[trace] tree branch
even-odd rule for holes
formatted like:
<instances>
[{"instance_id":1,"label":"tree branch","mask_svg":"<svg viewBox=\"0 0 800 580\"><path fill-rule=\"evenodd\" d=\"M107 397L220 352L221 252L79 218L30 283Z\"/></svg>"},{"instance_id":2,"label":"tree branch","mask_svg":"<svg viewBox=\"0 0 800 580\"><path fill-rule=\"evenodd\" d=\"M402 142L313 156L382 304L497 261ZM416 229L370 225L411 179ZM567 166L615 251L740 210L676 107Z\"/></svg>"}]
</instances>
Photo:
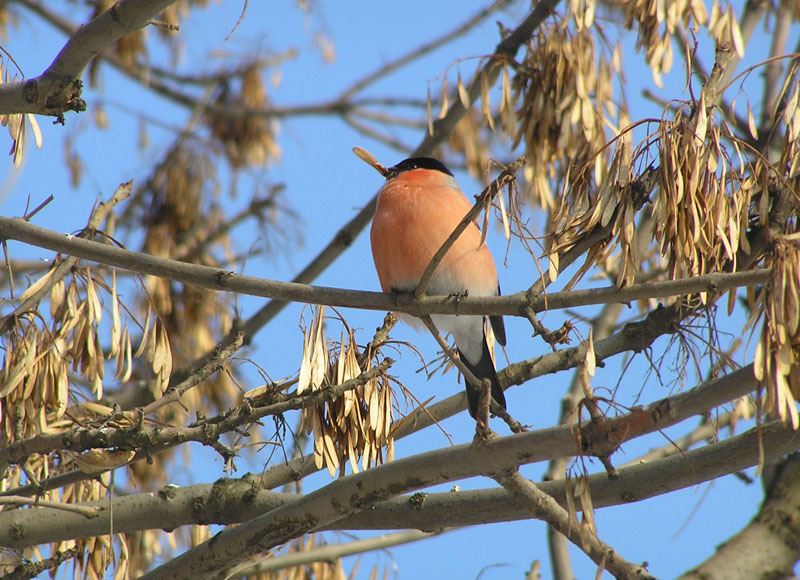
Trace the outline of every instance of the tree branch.
<instances>
[{"instance_id":1,"label":"tree branch","mask_svg":"<svg viewBox=\"0 0 800 580\"><path fill-rule=\"evenodd\" d=\"M635 565L622 558L612 547L605 543L592 531L576 522L571 520L566 510L529 480L525 478L515 470L491 476L492 477L529 509L534 518L543 520L556 529L581 549L602 569L607 569L616 579L631 580L654 580L653 576L649 574L644 566Z\"/></svg>"},{"instance_id":2,"label":"tree branch","mask_svg":"<svg viewBox=\"0 0 800 580\"><path fill-rule=\"evenodd\" d=\"M68 40L53 62L40 76L23 82L0 84L0 111L4 114L31 113L55 116L63 120L64 112L85 110L85 103L80 97L82 86L80 77L88 64L106 49L123 36L146 26L150 20L176 0L120 0L104 13L78 29Z\"/></svg>"},{"instance_id":3,"label":"tree branch","mask_svg":"<svg viewBox=\"0 0 800 580\"><path fill-rule=\"evenodd\" d=\"M0 334L4 334L17 319L24 314L36 308L43 297L47 295L55 284L60 281L71 272L72 268L78 263L78 256L69 256L56 266L46 283L36 292L29 297L10 314L0 319ZM85 228L79 235L80 239L86 239L95 235L116 205L129 197L132 189L132 182L129 181L120 185L107 202L100 202L91 215ZM26 223L25 218L21 219Z\"/></svg>"},{"instance_id":4,"label":"tree branch","mask_svg":"<svg viewBox=\"0 0 800 580\"><path fill-rule=\"evenodd\" d=\"M2 496L0 499L0 505L13 505L20 506L24 505L39 508L46 508L65 511L81 515L86 518L94 518L100 514L102 508L95 506L88 506L78 505L56 501L46 500L38 498L34 500L26 497L16 496Z\"/></svg>"},{"instance_id":5,"label":"tree branch","mask_svg":"<svg viewBox=\"0 0 800 580\"><path fill-rule=\"evenodd\" d=\"M800 448L799 435L775 421L737 436L690 451L649 462L620 468L618 479L611 480L604 472L588 476L594 507L598 509L637 502L692 486L756 465L762 444L768 462ZM148 492L113 498L114 529L122 533L129 533L150 529L172 529L191 524L235 525L301 499L298 495L262 490L258 476L249 474L240 479L221 479L213 484L201 484L184 487L167 486L157 493ZM422 502L414 501L412 496L403 496L376 504L372 509L350 516L323 529L346 530L414 529L429 531L438 529L526 519L531 517L527 509L501 488L422 494ZM97 536L108 533L111 515L107 499L77 504L83 507L99 509L99 517L91 519L71 513L45 515L38 510L19 510L0 512L0 545L18 549L54 541ZM567 506L564 479L537 483L541 490L554 498L562 506ZM408 476L427 475L417 463ZM472 462L468 454L460 456L462 461Z\"/></svg>"},{"instance_id":6,"label":"tree branch","mask_svg":"<svg viewBox=\"0 0 800 580\"><path fill-rule=\"evenodd\" d=\"M681 576L681 580L732 580L769 577L776 578L794 578L793 570L800 556L800 468L800 455L793 453L780 465L777 479L769 487L764 502L755 518L739 532L719 547L715 554L696 568Z\"/></svg>"},{"instance_id":7,"label":"tree branch","mask_svg":"<svg viewBox=\"0 0 800 580\"><path fill-rule=\"evenodd\" d=\"M382 64L378 69L368 74L352 85L340 95L339 100L344 102L363 89L420 57L464 34L481 22L491 13L502 8L511 2L507 0L500 0L494 2L488 7L481 10L457 27L443 36L420 46L407 54L391 62Z\"/></svg>"},{"instance_id":8,"label":"tree branch","mask_svg":"<svg viewBox=\"0 0 800 580\"><path fill-rule=\"evenodd\" d=\"M69 560L79 557L80 553L79 548L71 548L66 550L56 552L51 557L35 562L27 562L15 568L9 574L4 574L3 580L27 580L38 577L44 571L50 570L51 574L55 575L55 571L60 565Z\"/></svg>"},{"instance_id":9,"label":"tree branch","mask_svg":"<svg viewBox=\"0 0 800 580\"><path fill-rule=\"evenodd\" d=\"M692 294L700 292L719 292L733 287L759 285L766 282L771 272L767 269L727 273L715 273L691 278L635 285L621 289L611 287L563 292L537 296L524 293L493 297L466 297L455 301L448 297L414 299L413 296L349 290L257 278L203 265L156 257L53 231L31 224L20 218L0 217L0 239L13 240L140 273L152 275L204 288L271 298L282 302L291 301L375 310L394 310L418 316L429 314L499 314L513 316L526 316L520 309L530 306L535 312L612 302L625 303L637 300ZM247 328L236 329L248 334Z\"/></svg>"},{"instance_id":10,"label":"tree branch","mask_svg":"<svg viewBox=\"0 0 800 580\"><path fill-rule=\"evenodd\" d=\"M388 370L394 362L391 358L386 358L377 365L355 378L330 387L297 395L283 395L273 391L262 401L250 400L214 418L200 420L188 426L161 426L146 428L138 424L125 428L106 425L91 428L77 427L65 432L54 434L44 434L16 441L0 449L0 473L10 464L22 464L32 453L44 454L59 450L69 450L76 453L98 448L144 449L155 453L164 447L195 441L208 445L216 444L220 436L264 417L312 406L317 406L365 383ZM130 415L137 416L139 412L133 411Z\"/></svg>"},{"instance_id":11,"label":"tree branch","mask_svg":"<svg viewBox=\"0 0 800 580\"><path fill-rule=\"evenodd\" d=\"M373 538L325 545L283 555L274 556L269 558L258 558L258 562L244 564L226 572L222 578L243 577L249 577L295 566L299 566L316 562L332 562L340 558L361 553L386 549L396 546L427 539L441 534L445 530L440 530L433 532L421 532L414 529Z\"/></svg>"},{"instance_id":12,"label":"tree branch","mask_svg":"<svg viewBox=\"0 0 800 580\"><path fill-rule=\"evenodd\" d=\"M572 580L574 576L569 555L568 539L553 526L548 526L547 539L554 580ZM583 392L578 373L573 373L573 377L568 390L562 399L559 420L559 425L574 425L577 417L575 412L583 396ZM608 304L592 322L593 336L595 341L603 340L608 337L616 324L622 307L616 304ZM550 462L544 480L550 480L563 479L566 475L566 469L569 463L568 458L556 458Z\"/></svg>"},{"instance_id":13,"label":"tree branch","mask_svg":"<svg viewBox=\"0 0 800 580\"><path fill-rule=\"evenodd\" d=\"M575 452L575 442L571 428L561 427L494 439L479 446L462 445L397 460L335 481L295 502L248 521L240 526L221 532L208 541L144 575L143 579L152 580L170 577L203 577L224 567L270 549L311 530L331 525L348 515L361 511L398 494L482 473L500 473L519 465ZM721 399L729 400L735 387L740 386L748 380L731 381L730 377L740 373L736 372L686 393L656 403L619 418L590 424L580 430L580 448L593 454L609 454L623 441L681 420L692 406L687 400L697 398L707 403ZM411 468L421 474L417 477L408 477ZM749 384L753 385L752 368L748 368Z\"/></svg>"}]
</instances>

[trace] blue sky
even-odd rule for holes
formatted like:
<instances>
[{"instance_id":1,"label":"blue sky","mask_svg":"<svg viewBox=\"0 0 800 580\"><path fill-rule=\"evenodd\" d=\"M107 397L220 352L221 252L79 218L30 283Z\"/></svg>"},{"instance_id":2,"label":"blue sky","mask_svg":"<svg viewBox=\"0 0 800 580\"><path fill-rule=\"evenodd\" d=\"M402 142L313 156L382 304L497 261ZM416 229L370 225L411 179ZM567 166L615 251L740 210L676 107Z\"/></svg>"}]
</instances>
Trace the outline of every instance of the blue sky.
<instances>
[{"instance_id":1,"label":"blue sky","mask_svg":"<svg viewBox=\"0 0 800 580\"><path fill-rule=\"evenodd\" d=\"M275 105L316 103L334 97L356 79L465 20L484 5L476 1L412 2L369 4L356 2L314 3L308 14L287 3L250 2L242 25L226 40L240 15L241 3L213 3L183 22L180 37L186 46L177 71L212 70L217 62L204 56L209 49L238 54L257 48L265 52L297 48L300 56L280 67L281 83L270 91ZM28 195L34 206L52 193L56 200L35 218L35 224L67 233L83 226L96 197L107 198L121 181L142 179L174 137L170 132L149 126L150 148L140 152L135 141L141 122L131 109L181 125L188 112L142 90L110 68L103 67L101 92L87 91L88 113L67 116L66 128L40 118L45 143L42 151L29 148L24 166L16 172L8 160L0 186L0 212L7 216L22 215ZM291 244L291 252L270 258L258 256L248 261L244 273L279 280L291 280L380 187L381 177L351 154L351 146L364 146L387 166L405 157L355 132L335 117L310 116L286 119L280 126L281 163L240 177L240 196L226 201L233 208L246 203L249 186L260 180L286 184L284 203L301 216L302 245ZM730 477L633 505L600 510L597 515L599 536L633 562L649 561L651 572L660 577L674 576L710 556L716 546L751 519L761 498L761 487ZM365 556L358 576L365 578L372 563L392 566L399 578L521 578L534 560L541 560L543 577L550 577L544 524L534 520L457 530L428 541ZM468 79L480 56L491 53L498 41L496 19L513 29L527 5L516 5L506 13L497 14L470 33L371 87L365 94L424 98L429 87L435 95L441 85L440 74L449 68L451 82L457 69ZM277 379L297 370L303 341L298 325L303 305L291 305L257 336L250 357ZM555 424L561 396L572 376L562 372L507 391L509 410L535 429ZM39 75L62 46L65 38L26 13L17 29L12 29L5 45L29 77ZM377 291L367 236L362 234L316 284ZM409 351L401 351L393 371L422 401L432 395L447 396L461 390L453 373L428 380L417 372L420 363ZM495 227L490 237L505 294L527 288L537 275L531 256L512 246L506 265L501 266L504 241ZM630 35L622 39L633 119L661 115L658 109L640 99L638 87L651 85L649 72L640 65ZM546 347L523 319L509 319L508 358L512 363L545 353ZM219 457L194 445L193 473L177 477L176 483L211 482L223 475ZM450 444L440 431L433 429L397 442L396 454L401 457ZM85 161L84 179L75 190L63 165L63 136L75 134L75 149ZM639 359L626 371L618 397L622 404L633 404L646 366ZM344 315L365 343L384 314L344 310ZM465 412L442 423L456 444L470 441L474 424ZM415 344L428 359L437 353L433 338L399 326L392 336ZM667 443L661 434L625 447L615 462L624 463L650 447ZM660 94L667 98L682 98L683 75L678 61ZM624 359L617 357L600 370L593 384L612 388ZM577 578L592 577L596 567L576 549L572 550ZM335 60L327 64L312 39L320 32L334 44ZM110 117L110 128L102 131L92 126L91 112L103 102ZM262 305L261 299L232 296L245 317ZM642 396L641 403L667 396L664 388L649 383ZM239 238L240 248L264 243L255 227ZM261 470L265 457L239 461L240 472ZM481 186L462 173L457 176L468 196L479 192ZM419 130L404 130L397 135L413 147L424 137ZM11 255L19 258L48 255L12 244ZM543 318L548 327L559 327L565 314L553 311ZM495 486L489 479L458 482L462 488ZM542 463L522 471L536 481L547 468ZM253 386L260 384L252 364L240 367ZM327 472L311 477L305 489L328 482ZM709 40L701 40L701 54L714 54ZM348 557L344 568L348 571L356 559ZM585 308L580 314L588 317L595 311ZM730 329L740 334L739 320ZM663 339L653 349L665 348Z\"/></svg>"}]
</instances>

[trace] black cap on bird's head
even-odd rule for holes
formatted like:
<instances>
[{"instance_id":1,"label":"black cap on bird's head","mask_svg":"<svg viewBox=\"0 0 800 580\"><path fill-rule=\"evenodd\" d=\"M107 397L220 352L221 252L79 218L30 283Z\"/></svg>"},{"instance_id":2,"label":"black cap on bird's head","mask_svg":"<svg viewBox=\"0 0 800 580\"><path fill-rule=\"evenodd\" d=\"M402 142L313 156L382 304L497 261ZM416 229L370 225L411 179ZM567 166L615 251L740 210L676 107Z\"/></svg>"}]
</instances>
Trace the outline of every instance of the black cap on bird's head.
<instances>
[{"instance_id":1,"label":"black cap on bird's head","mask_svg":"<svg viewBox=\"0 0 800 580\"><path fill-rule=\"evenodd\" d=\"M389 169L386 178L391 179L403 172L418 169L425 169L439 171L453 177L452 172L440 161L434 158L428 157L412 157L404 160Z\"/></svg>"}]
</instances>

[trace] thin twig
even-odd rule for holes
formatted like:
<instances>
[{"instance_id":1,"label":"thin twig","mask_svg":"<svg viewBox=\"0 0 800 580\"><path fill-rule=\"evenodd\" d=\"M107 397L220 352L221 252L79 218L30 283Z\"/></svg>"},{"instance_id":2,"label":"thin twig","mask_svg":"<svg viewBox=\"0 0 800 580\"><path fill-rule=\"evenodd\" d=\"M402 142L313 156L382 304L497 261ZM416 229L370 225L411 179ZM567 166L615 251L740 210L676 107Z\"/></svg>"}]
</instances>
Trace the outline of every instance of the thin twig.
<instances>
[{"instance_id":1,"label":"thin twig","mask_svg":"<svg viewBox=\"0 0 800 580\"><path fill-rule=\"evenodd\" d=\"M363 89L398 69L454 39L464 34L480 23L491 13L510 3L506 0L502 0L493 3L488 7L481 10L451 31L442 36L419 47L405 55L389 63L384 63L376 70L368 74L345 90L339 97L339 101L345 101Z\"/></svg>"},{"instance_id":2,"label":"thin twig","mask_svg":"<svg viewBox=\"0 0 800 580\"><path fill-rule=\"evenodd\" d=\"M733 424L736 419L743 419L741 415L735 412L727 412L712 418L704 418L702 422L689 432L681 437L673 439L665 445L653 449L623 464L623 468L629 466L651 462L676 454L683 454L693 446L703 441L717 441L720 437L720 430Z\"/></svg>"},{"instance_id":3,"label":"thin twig","mask_svg":"<svg viewBox=\"0 0 800 580\"><path fill-rule=\"evenodd\" d=\"M226 220L213 230L209 231L207 221L199 220L193 228L183 233L185 240L174 248L172 255L177 259L187 261L199 255L216 241L224 237L239 224L250 218L263 221L263 210L277 207L276 198L284 188L281 184L272 187L266 197L252 199L248 206Z\"/></svg>"},{"instance_id":4,"label":"thin twig","mask_svg":"<svg viewBox=\"0 0 800 580\"><path fill-rule=\"evenodd\" d=\"M344 122L366 137L376 140L397 151L403 153L409 150L412 147L401 141L395 136L382 133L366 124L361 122L352 115L346 113L343 117Z\"/></svg>"},{"instance_id":5,"label":"thin twig","mask_svg":"<svg viewBox=\"0 0 800 580\"><path fill-rule=\"evenodd\" d=\"M430 316L425 315L420 318L444 352L467 380L475 386L480 387L482 383L481 379L477 378L463 362L444 339L433 322Z\"/></svg>"},{"instance_id":6,"label":"thin twig","mask_svg":"<svg viewBox=\"0 0 800 580\"><path fill-rule=\"evenodd\" d=\"M232 29L225 38L226 43L230 39L243 20L247 10L248 4L248 0L244 0L242 10L239 17L237 21Z\"/></svg>"},{"instance_id":7,"label":"thin twig","mask_svg":"<svg viewBox=\"0 0 800 580\"><path fill-rule=\"evenodd\" d=\"M34 507L48 508L76 513L88 518L93 518L99 515L103 508L92 506L83 506L48 500L37 498L33 500L29 498L20 496L13 495L11 496L0 496L0 504L13 505L26 505Z\"/></svg>"},{"instance_id":8,"label":"thin twig","mask_svg":"<svg viewBox=\"0 0 800 580\"><path fill-rule=\"evenodd\" d=\"M51 194L35 208L29 212L28 212L26 207L26 211L22 219L29 221L38 213L45 207L54 200L54 196Z\"/></svg>"},{"instance_id":9,"label":"thin twig","mask_svg":"<svg viewBox=\"0 0 800 580\"><path fill-rule=\"evenodd\" d=\"M245 564L238 566L224 575L224 579L248 577L297 566L307 565L316 562L331 562L347 556L379 550L384 550L388 548L435 537L449 530L441 530L430 532L414 530L409 530L366 539L320 546L297 552L266 558L259 558L259 562Z\"/></svg>"},{"instance_id":10,"label":"thin twig","mask_svg":"<svg viewBox=\"0 0 800 580\"><path fill-rule=\"evenodd\" d=\"M9 257L8 251L7 240L2 239L2 244L4 257L5 261L9 284L9 291L11 299L15 299L15 290L13 274L12 263Z\"/></svg>"},{"instance_id":11,"label":"thin twig","mask_svg":"<svg viewBox=\"0 0 800 580\"><path fill-rule=\"evenodd\" d=\"M27 562L17 567L9 573L2 576L3 580L27 580L38 577L43 571L56 569L65 562L76 557L83 552L76 547L66 550L57 552L49 558L36 562ZM54 577L56 573L52 573Z\"/></svg>"},{"instance_id":12,"label":"thin twig","mask_svg":"<svg viewBox=\"0 0 800 580\"><path fill-rule=\"evenodd\" d=\"M262 401L250 399L216 417L199 420L187 426L161 426L146 428L138 425L125 429L109 425L94 428L78 427L56 434L42 434L26 439L21 439L0 449L0 471L10 463L21 464L31 455L37 453L43 454L58 450L68 450L78 453L95 448L123 448L128 449L159 450L163 447L177 445L190 441L196 441L212 447L217 442L220 436L265 417L323 404L332 400L347 391L355 389L387 371L395 362L390 358L385 358L380 363L356 377L340 384L301 394L286 395L272 392Z\"/></svg>"},{"instance_id":13,"label":"thin twig","mask_svg":"<svg viewBox=\"0 0 800 580\"><path fill-rule=\"evenodd\" d=\"M244 334L240 331L233 342L223 348L220 348L216 356L211 359L196 372L186 379L177 385L168 387L163 396L144 407L141 411L145 416L166 405L177 401L189 390L201 384L213 374L223 369L226 361L242 346L244 338Z\"/></svg>"}]
</instances>

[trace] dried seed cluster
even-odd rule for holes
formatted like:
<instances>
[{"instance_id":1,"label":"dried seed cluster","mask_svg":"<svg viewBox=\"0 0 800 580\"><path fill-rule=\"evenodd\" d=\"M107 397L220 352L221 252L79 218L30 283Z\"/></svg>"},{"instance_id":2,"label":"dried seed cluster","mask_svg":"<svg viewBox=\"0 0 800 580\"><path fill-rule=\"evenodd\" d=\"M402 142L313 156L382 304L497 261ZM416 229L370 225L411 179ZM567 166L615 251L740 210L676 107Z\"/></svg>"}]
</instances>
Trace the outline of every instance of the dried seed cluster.
<instances>
[{"instance_id":1,"label":"dried seed cluster","mask_svg":"<svg viewBox=\"0 0 800 580\"><path fill-rule=\"evenodd\" d=\"M149 182L146 194L149 204L139 221L145 232L144 251L152 255L207 265L218 265L218 260L209 247L198 242L220 227L224 219L219 208L212 201L216 194L216 172L212 162L202 153L188 147L179 147L171 151L163 169ZM219 333L228 331L231 321L223 296L209 290L174 283L166 279L148 276L146 280L147 295L141 303L145 309L151 300L157 312L165 322L169 334L173 339L173 349L177 356L176 364L186 364L214 347ZM216 243L227 250L227 237L223 235ZM223 389L223 385L216 385L230 396L234 396L233 389Z\"/></svg>"},{"instance_id":2,"label":"dried seed cluster","mask_svg":"<svg viewBox=\"0 0 800 580\"><path fill-rule=\"evenodd\" d=\"M593 266L616 278L617 287L630 285L644 264L642 252L655 250L654 271L663 270L668 279L686 278L714 272L738 270L743 260L751 268L761 256L753 256L748 237L758 226L777 234L766 259L774 269L774 279L759 297L749 296L755 316L764 315L757 362L759 379L767 385L766 409L797 427L798 354L795 297L798 293L796 242L793 235L800 212L800 148L797 141L800 134L800 81L797 77L798 63L792 59L769 116L773 133L783 137L777 161L752 154L752 140L757 140L759 131L749 102L746 122L716 107L718 87L704 90L687 102L670 102L661 121L649 121L648 128L656 127L636 149L632 144L632 131L622 130L610 145L594 146L594 163L609 170L593 169L588 157L564 170L564 189L548 225L546 244L551 281L557 276L561 256L585 242L586 261L566 286L571 287ZM692 22L706 26L719 45L728 45L741 55L744 49L738 22L730 5L722 9L715 0L708 13L703 2L697 0L671 2L618 2L613 5L624 12L629 26L636 24L640 45L647 48L647 58L656 79L672 65L671 44L676 27L687 27ZM571 2L576 30L591 16L590 2ZM791 208L773 221L777 201L788 196ZM540 133L529 147L548 142L547 134ZM620 127L628 125L625 110L620 111ZM736 291L730 291L729 308L733 307ZM594 243L587 241L605 227ZM553 86L569 86L565 79ZM700 293L700 300L708 300L707 293ZM610 150L610 163L604 159ZM541 98L531 92L531 99Z\"/></svg>"},{"instance_id":3,"label":"dried seed cluster","mask_svg":"<svg viewBox=\"0 0 800 580\"><path fill-rule=\"evenodd\" d=\"M755 354L754 369L756 378L766 385L766 408L771 410L785 422L790 423L794 429L800 428L800 419L796 402L800 399L800 232L777 240L774 248L771 280L763 290L760 308L757 312L764 315L762 330Z\"/></svg>"},{"instance_id":4,"label":"dried seed cluster","mask_svg":"<svg viewBox=\"0 0 800 580\"><path fill-rule=\"evenodd\" d=\"M799 63L794 61L780 94L786 96L783 112L773 114L784 125L784 140L779 161L773 166L784 170L771 178L770 173L763 161L758 162L755 178L749 178L762 189L757 204L759 225L772 231L783 228L783 232L775 235L770 253L765 264L773 269L771 279L755 300L751 292L748 297L753 314L750 323L763 317L761 333L755 355L754 366L756 378L764 384L766 392L765 408L796 429L800 428L797 404L800 399L800 80L797 76ZM788 198L788 210L783 210L778 203L783 195ZM773 216L776 211L785 211L789 215L782 216L773 224Z\"/></svg>"},{"instance_id":5,"label":"dried seed cluster","mask_svg":"<svg viewBox=\"0 0 800 580\"><path fill-rule=\"evenodd\" d=\"M616 127L617 108L612 99L612 84L619 62L617 52L610 63L603 54L598 57L593 34L587 29L574 30L565 19L542 29L529 44L524 60L517 70L512 83L513 99L519 104L515 116L519 121L512 145L523 143L528 164L523 171L529 186L528 195L534 203L546 208L554 208L557 204L550 184L571 165L581 165L604 149L607 141L605 126ZM595 167L598 183L602 175L603 159L598 156Z\"/></svg>"},{"instance_id":6,"label":"dried seed cluster","mask_svg":"<svg viewBox=\"0 0 800 580\"><path fill-rule=\"evenodd\" d=\"M166 388L171 370L172 357L168 338L163 325L148 312L143 328L136 329L137 349L133 349L129 324L133 319L117 294L115 273L110 288L99 272L88 267L73 267L69 278L57 279L58 263L54 265L22 294L21 302L40 293L49 298L50 323L45 327L41 313L32 310L16 319L4 337L5 352L0 380L0 446L40 434L60 433L89 421L106 419L114 413L111 408L89 401L75 402L88 394L79 385L84 381L89 392L98 399L103 396L106 360L114 360L116 381L128 381L135 373L144 378L142 361L146 363L156 397ZM78 547L77 577L95 580L104 577L105 571L116 556L116 577L125 577L128 553L124 547L112 550L107 536L87 540L64 542L54 545L53 552ZM2 489L19 486L25 477L45 482L54 468L71 469L69 457L34 455L29 458L23 467L12 466L2 481ZM68 503L98 500L105 497L111 474L105 473L97 478L44 493L46 499ZM92 450L84 456L72 458L78 468L86 472L103 465L127 463L132 454L130 450ZM110 344L106 353L101 343L100 333L104 310L111 311Z\"/></svg>"},{"instance_id":7,"label":"dried seed cluster","mask_svg":"<svg viewBox=\"0 0 800 580\"><path fill-rule=\"evenodd\" d=\"M70 373L76 373L86 381L91 393L98 399L102 397L106 355L100 340L99 329L103 315L103 295L110 297L112 314L111 343L107 358L115 360L115 380L129 380L134 368L134 360L141 357L147 360L155 377L154 388L160 394L166 387L171 369L171 351L164 325L148 315L137 349L133 351L127 316L122 317L119 298L116 292L116 277L112 273L112 288L108 287L99 276L88 267L75 270L69 282L63 280L53 281L54 266L21 295L22 302L52 281L49 292L51 323L47 328L41 326L42 317L33 311L20 317L7 334L0 389L0 416L3 428L0 438L0 444L5 444L40 433L59 432L72 426L72 420L64 419L70 399Z\"/></svg>"},{"instance_id":8,"label":"dried seed cluster","mask_svg":"<svg viewBox=\"0 0 800 580\"><path fill-rule=\"evenodd\" d=\"M668 275L671 279L689 277L722 270L728 265L736 268L737 252L747 243L746 232L748 225L752 188L740 182L747 165L739 164L738 171L729 158L722 140L727 140L739 152L735 136L725 133L725 128L711 120L702 95L689 116L686 108L679 109L672 120L662 122L659 127L658 151L661 168L658 193L653 203L654 237L667 261Z\"/></svg>"},{"instance_id":9,"label":"dried seed cluster","mask_svg":"<svg viewBox=\"0 0 800 580\"><path fill-rule=\"evenodd\" d=\"M363 469L392 460L394 451L393 428L393 392L388 377L380 376L319 406L308 407L303 410L303 421L307 433L313 433L315 462L318 468L325 466L333 477L338 469L343 476L348 461L353 472L359 472L359 459ZM357 378L364 370L359 362L360 354L352 329L347 328L342 333L339 344L327 345L324 329L324 306L316 310L310 326L303 331L304 336L303 353L297 388L298 395L308 391L316 391ZM373 357L367 356L365 364L369 365Z\"/></svg>"},{"instance_id":10,"label":"dried seed cluster","mask_svg":"<svg viewBox=\"0 0 800 580\"><path fill-rule=\"evenodd\" d=\"M27 136L26 134L27 130L26 119L30 126L37 148L41 148L43 140L41 130L34 114L0 114L0 125L7 127L12 143L10 152L13 158L14 168L19 169L22 164ZM5 64L4 60L0 57L0 84L5 84L11 82L17 82L17 75L10 76L8 68ZM4 8L0 8L0 28L2 28L2 15L7 12Z\"/></svg>"},{"instance_id":11,"label":"dried seed cluster","mask_svg":"<svg viewBox=\"0 0 800 580\"><path fill-rule=\"evenodd\" d=\"M744 53L744 43L739 25L731 4L721 5L717 0L713 0L709 14L704 0L674 0L669 2L642 0L615 0L607 3L622 12L625 18L625 26L630 29L635 29L637 33L636 47L644 52L646 61L650 68L656 85L663 86L661 75L670 71L674 60L673 48L674 36L677 29L704 26L718 44L732 45L740 56Z\"/></svg>"},{"instance_id":12,"label":"dried seed cluster","mask_svg":"<svg viewBox=\"0 0 800 580\"><path fill-rule=\"evenodd\" d=\"M222 143L229 161L234 168L263 165L280 157L280 149L275 139L276 123L263 115L255 115L233 116L229 114L218 116L208 112L207 119L213 136ZM242 109L266 109L269 103L266 88L263 83L261 66L253 66L245 69L238 91L226 84L219 91L213 104L231 111Z\"/></svg>"},{"instance_id":13,"label":"dried seed cluster","mask_svg":"<svg viewBox=\"0 0 800 580\"><path fill-rule=\"evenodd\" d=\"M204 152L188 145L179 145L170 151L157 171L138 195L145 200L145 207L139 217L140 226L144 232L143 251L151 255L200 264L218 266L221 260L231 255L228 232L224 227L225 216L216 201L218 180L214 164ZM145 276L145 292L140 297L139 308L143 311L153 308L171 340L173 363L176 367L184 367L214 348L221 336L228 332L233 322L227 295L153 276ZM206 415L227 407L240 396L240 391L229 373L219 373L182 396L180 405L164 406L156 412L159 419L169 424L183 424L188 416L199 410ZM164 462L171 462L170 453L155 456L152 462L138 462L131 467L139 481L160 485L166 484Z\"/></svg>"}]
</instances>

